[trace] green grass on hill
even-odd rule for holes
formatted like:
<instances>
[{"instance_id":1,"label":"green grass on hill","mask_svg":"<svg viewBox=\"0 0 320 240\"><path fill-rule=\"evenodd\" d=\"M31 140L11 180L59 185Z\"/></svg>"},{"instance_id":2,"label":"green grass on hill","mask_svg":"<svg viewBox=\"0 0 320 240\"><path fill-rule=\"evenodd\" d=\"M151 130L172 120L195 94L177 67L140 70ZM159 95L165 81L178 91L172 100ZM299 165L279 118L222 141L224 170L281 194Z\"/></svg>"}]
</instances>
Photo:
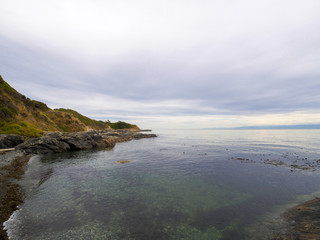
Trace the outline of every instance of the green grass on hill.
<instances>
[{"instance_id":1,"label":"green grass on hill","mask_svg":"<svg viewBox=\"0 0 320 240\"><path fill-rule=\"evenodd\" d=\"M99 129L108 127L108 126L112 128L113 129L124 129L137 128L137 126L132 124L127 123L122 121L115 122L113 123L109 121L106 121L108 122L94 120L82 115L79 113L75 111L70 109L66 109L60 108L61 109L56 109L54 110L72 114L77 118L83 123L88 126Z\"/></svg>"},{"instance_id":2,"label":"green grass on hill","mask_svg":"<svg viewBox=\"0 0 320 240\"><path fill-rule=\"evenodd\" d=\"M68 109L58 108L60 109L55 109L55 110L68 113L73 115L77 118L83 123L86 125L91 127L95 129L101 129L108 128L108 124L105 123L105 122L94 120L82 115L74 110Z\"/></svg>"},{"instance_id":3,"label":"green grass on hill","mask_svg":"<svg viewBox=\"0 0 320 240\"><path fill-rule=\"evenodd\" d=\"M138 126L134 125L121 121L119 121L114 123L108 122L106 122L111 128L116 129L123 129L138 128L136 127Z\"/></svg>"},{"instance_id":4,"label":"green grass on hill","mask_svg":"<svg viewBox=\"0 0 320 240\"><path fill-rule=\"evenodd\" d=\"M0 121L0 133L3 134L16 134L23 135L27 137L33 138L34 137L40 137L43 133L43 131L36 126L30 123L25 122L21 122L3 121L4 120Z\"/></svg>"},{"instance_id":5,"label":"green grass on hill","mask_svg":"<svg viewBox=\"0 0 320 240\"><path fill-rule=\"evenodd\" d=\"M86 131L91 129L100 130L104 130L109 128L118 129L127 129L131 128L140 129L135 125L119 121L115 123L93 120L71 109L63 109L63 108L52 110L46 104L39 101L32 100L21 94L9 85L0 75L0 134L20 134L29 137L39 137L46 131L56 131L73 132Z\"/></svg>"}]
</instances>

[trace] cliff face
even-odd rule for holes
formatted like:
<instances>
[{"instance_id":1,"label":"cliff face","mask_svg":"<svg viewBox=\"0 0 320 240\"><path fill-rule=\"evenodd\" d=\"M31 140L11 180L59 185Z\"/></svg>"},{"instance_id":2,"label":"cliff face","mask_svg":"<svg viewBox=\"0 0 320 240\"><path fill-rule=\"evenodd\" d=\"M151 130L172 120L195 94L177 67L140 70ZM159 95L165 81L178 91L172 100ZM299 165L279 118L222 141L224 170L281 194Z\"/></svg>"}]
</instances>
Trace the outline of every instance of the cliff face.
<instances>
[{"instance_id":1,"label":"cliff face","mask_svg":"<svg viewBox=\"0 0 320 240\"><path fill-rule=\"evenodd\" d=\"M30 99L21 94L14 89L0 76L0 133L5 134L18 134L30 137L39 137L46 131L77 132L92 130L105 130L111 128L109 122L97 121L84 116L74 110L66 109L51 109L44 103ZM137 128L137 126L129 124L126 128Z\"/></svg>"}]
</instances>

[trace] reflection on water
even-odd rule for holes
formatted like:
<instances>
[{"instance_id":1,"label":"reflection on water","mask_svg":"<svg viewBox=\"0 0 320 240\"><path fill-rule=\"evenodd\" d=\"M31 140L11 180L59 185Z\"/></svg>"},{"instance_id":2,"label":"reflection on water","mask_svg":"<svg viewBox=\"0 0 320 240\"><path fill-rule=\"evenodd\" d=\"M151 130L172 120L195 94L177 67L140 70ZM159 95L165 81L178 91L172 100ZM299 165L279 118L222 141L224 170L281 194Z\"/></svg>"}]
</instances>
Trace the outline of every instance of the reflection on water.
<instances>
[{"instance_id":1,"label":"reflection on water","mask_svg":"<svg viewBox=\"0 0 320 240\"><path fill-rule=\"evenodd\" d=\"M146 139L119 144L111 151L94 151L38 156L32 159L24 180L24 187L28 197L22 207L6 224L12 239L256 239L267 238L273 231L279 231L281 219L277 216L286 205L296 201L297 197L306 194L312 194L320 189L318 167L319 151L316 147L320 139L318 132L310 131L260 131L161 131L157 139ZM302 163L315 164L312 170L291 169L290 165ZM266 159L285 162L284 165L265 164ZM265 225L266 219L266 215L269 222Z\"/></svg>"}]
</instances>

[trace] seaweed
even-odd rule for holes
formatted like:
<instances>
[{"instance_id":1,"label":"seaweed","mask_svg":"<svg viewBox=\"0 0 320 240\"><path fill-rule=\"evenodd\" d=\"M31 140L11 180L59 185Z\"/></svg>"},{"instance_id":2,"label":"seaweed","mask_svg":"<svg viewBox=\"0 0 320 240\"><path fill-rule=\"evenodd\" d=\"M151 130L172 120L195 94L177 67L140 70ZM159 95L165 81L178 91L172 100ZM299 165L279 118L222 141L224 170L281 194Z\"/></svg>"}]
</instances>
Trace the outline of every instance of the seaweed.
<instances>
[{"instance_id":1,"label":"seaweed","mask_svg":"<svg viewBox=\"0 0 320 240\"><path fill-rule=\"evenodd\" d=\"M19 205L23 203L23 195L20 187L15 181L20 179L24 173L24 168L25 164L30 160L30 156L25 155L20 157L15 158L9 165L4 166L0 168L0 185L3 193L0 197L0 225L2 226L3 223L8 220L12 213L17 210ZM7 240L8 238L5 230L1 228L0 231L0 240Z\"/></svg>"}]
</instances>

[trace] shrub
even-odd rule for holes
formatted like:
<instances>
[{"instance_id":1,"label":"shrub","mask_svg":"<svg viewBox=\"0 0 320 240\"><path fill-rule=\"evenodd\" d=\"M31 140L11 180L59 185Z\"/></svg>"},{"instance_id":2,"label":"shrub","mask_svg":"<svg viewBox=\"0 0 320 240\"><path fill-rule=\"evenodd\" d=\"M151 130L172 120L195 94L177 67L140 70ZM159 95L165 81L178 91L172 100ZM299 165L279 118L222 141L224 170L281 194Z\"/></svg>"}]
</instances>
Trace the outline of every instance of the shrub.
<instances>
[{"instance_id":1,"label":"shrub","mask_svg":"<svg viewBox=\"0 0 320 240\"><path fill-rule=\"evenodd\" d=\"M116 129L128 129L136 127L136 125L134 125L121 121L117 121L119 122L112 123L108 121L107 123L111 128Z\"/></svg>"},{"instance_id":2,"label":"shrub","mask_svg":"<svg viewBox=\"0 0 320 240\"><path fill-rule=\"evenodd\" d=\"M26 122L17 122L4 121L0 122L0 132L3 134L16 134L23 135L29 137L40 137L43 133L43 131L38 128L34 125Z\"/></svg>"}]
</instances>

